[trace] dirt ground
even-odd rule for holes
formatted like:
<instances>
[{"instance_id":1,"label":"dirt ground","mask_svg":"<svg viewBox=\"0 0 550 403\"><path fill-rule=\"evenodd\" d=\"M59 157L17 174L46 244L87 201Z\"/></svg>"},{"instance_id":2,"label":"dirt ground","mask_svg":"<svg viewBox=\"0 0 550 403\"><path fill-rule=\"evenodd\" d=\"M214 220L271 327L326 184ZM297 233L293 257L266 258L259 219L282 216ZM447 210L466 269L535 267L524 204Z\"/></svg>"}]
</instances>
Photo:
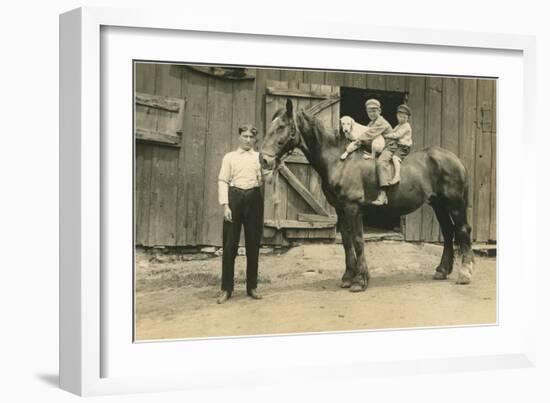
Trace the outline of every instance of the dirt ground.
<instances>
[{"instance_id":1,"label":"dirt ground","mask_svg":"<svg viewBox=\"0 0 550 403\"><path fill-rule=\"evenodd\" d=\"M432 281L432 276L441 256L441 246L394 241L368 242L366 249L371 278L366 292L353 293L339 287L344 267L344 255L342 246L336 244L304 245L260 256L259 290L264 298L259 301L248 298L245 293L245 256L237 257L235 290L232 298L222 306L216 303L220 285L221 257L201 254L187 257L195 260L183 261L181 256L153 254L139 250L136 261L136 341L203 337L292 333L480 324L496 323L496 258L477 256L473 280L470 285L455 285L457 266L447 281Z\"/></svg>"}]
</instances>

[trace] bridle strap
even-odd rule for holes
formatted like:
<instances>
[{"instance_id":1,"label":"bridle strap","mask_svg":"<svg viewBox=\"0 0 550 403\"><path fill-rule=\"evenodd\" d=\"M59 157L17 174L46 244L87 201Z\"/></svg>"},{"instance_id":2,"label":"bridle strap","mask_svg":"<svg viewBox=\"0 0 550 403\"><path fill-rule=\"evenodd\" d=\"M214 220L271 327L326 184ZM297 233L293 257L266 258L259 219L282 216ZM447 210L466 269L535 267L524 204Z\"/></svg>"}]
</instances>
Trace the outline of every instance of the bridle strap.
<instances>
[{"instance_id":1,"label":"bridle strap","mask_svg":"<svg viewBox=\"0 0 550 403\"><path fill-rule=\"evenodd\" d=\"M277 230L281 230L280 213L280 208L279 210L280 205L279 184L279 170L283 163L282 161L278 167L274 169L272 180L272 190L274 209L274 214L275 222Z\"/></svg>"},{"instance_id":2,"label":"bridle strap","mask_svg":"<svg viewBox=\"0 0 550 403\"><path fill-rule=\"evenodd\" d=\"M292 150L300 145L302 140L300 130L298 129L297 114L293 114L294 132L295 130L294 136L298 136L298 142L292 146L292 149L284 153L279 159L279 163L272 173L272 195L274 206L274 213L275 223L277 230L281 229L280 207L279 180L279 174L280 169L284 166L284 159L288 157ZM267 156L272 158L276 158L276 156L263 153Z\"/></svg>"},{"instance_id":3,"label":"bridle strap","mask_svg":"<svg viewBox=\"0 0 550 403\"><path fill-rule=\"evenodd\" d=\"M297 143L293 145L293 149L298 147L301 143L302 139L302 134L299 129L298 126L297 117L297 113L296 113L294 114L293 115L293 119L295 132L295 136L299 137L298 138L298 142Z\"/></svg>"}]
</instances>

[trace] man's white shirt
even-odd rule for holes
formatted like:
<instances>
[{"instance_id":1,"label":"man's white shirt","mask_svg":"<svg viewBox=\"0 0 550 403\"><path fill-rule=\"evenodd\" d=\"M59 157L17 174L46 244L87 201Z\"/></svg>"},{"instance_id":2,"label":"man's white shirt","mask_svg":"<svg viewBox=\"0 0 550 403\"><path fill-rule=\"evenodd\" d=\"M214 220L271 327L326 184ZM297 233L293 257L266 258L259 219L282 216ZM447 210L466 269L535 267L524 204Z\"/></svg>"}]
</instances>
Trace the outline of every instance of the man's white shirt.
<instances>
[{"instance_id":1,"label":"man's white shirt","mask_svg":"<svg viewBox=\"0 0 550 403\"><path fill-rule=\"evenodd\" d=\"M228 204L228 187L230 186L242 189L249 189L261 186L262 180L262 173L259 158L259 153L251 149L247 151L239 147L237 150L227 153L223 158L218 180L218 187L219 201L220 205Z\"/></svg>"}]
</instances>

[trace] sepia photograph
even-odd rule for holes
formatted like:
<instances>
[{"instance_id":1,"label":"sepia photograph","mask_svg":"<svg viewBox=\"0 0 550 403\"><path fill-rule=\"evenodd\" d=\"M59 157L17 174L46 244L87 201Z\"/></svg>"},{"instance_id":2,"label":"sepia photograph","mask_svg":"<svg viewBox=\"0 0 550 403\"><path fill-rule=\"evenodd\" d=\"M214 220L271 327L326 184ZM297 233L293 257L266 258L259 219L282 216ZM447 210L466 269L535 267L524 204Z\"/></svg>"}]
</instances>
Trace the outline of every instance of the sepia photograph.
<instances>
[{"instance_id":1,"label":"sepia photograph","mask_svg":"<svg viewBox=\"0 0 550 403\"><path fill-rule=\"evenodd\" d=\"M134 342L144 341L446 327L493 325L498 323L497 298L497 78L244 66L214 65L134 60L134 181Z\"/></svg>"}]
</instances>

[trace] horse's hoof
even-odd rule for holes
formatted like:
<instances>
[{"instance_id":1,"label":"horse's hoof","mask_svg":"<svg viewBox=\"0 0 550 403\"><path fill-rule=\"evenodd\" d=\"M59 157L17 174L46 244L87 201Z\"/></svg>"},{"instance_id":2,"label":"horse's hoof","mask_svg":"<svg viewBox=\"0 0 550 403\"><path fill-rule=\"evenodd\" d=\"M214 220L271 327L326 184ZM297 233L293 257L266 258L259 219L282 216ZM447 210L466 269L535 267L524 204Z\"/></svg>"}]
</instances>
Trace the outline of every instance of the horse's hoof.
<instances>
[{"instance_id":1,"label":"horse's hoof","mask_svg":"<svg viewBox=\"0 0 550 403\"><path fill-rule=\"evenodd\" d=\"M341 283L340 287L343 288L350 288L351 286L351 281L348 280L344 281L344 279Z\"/></svg>"},{"instance_id":2,"label":"horse's hoof","mask_svg":"<svg viewBox=\"0 0 550 403\"><path fill-rule=\"evenodd\" d=\"M365 285L361 285L361 284L356 283L350 286L350 292L361 292L366 290L366 283Z\"/></svg>"},{"instance_id":3,"label":"horse's hoof","mask_svg":"<svg viewBox=\"0 0 550 403\"><path fill-rule=\"evenodd\" d=\"M463 263L460 268L457 278L456 283L466 285L464 284L469 284L471 281L473 270L473 263L471 262L469 263Z\"/></svg>"},{"instance_id":4,"label":"horse's hoof","mask_svg":"<svg viewBox=\"0 0 550 403\"><path fill-rule=\"evenodd\" d=\"M447 279L447 274L440 272L436 271L433 277L433 279L438 280L443 280Z\"/></svg>"}]
</instances>

